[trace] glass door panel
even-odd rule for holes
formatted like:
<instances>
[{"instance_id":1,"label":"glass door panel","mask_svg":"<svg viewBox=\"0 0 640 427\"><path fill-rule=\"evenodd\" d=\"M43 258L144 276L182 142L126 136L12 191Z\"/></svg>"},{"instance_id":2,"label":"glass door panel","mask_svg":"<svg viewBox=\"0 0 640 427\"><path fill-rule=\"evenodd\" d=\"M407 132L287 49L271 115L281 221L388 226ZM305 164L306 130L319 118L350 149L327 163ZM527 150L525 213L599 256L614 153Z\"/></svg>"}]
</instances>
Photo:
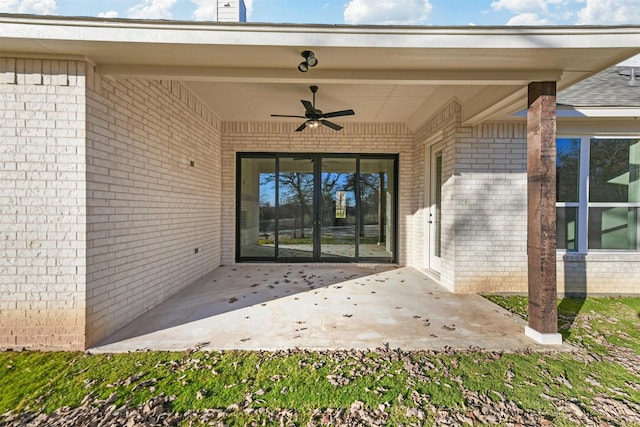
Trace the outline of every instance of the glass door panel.
<instances>
[{"instance_id":1,"label":"glass door panel","mask_svg":"<svg viewBox=\"0 0 640 427\"><path fill-rule=\"evenodd\" d=\"M279 260L288 259L313 258L314 250L314 156L297 156L293 157L279 157L278 187L279 192L278 209L278 251L277 256Z\"/></svg>"},{"instance_id":2,"label":"glass door panel","mask_svg":"<svg viewBox=\"0 0 640 427\"><path fill-rule=\"evenodd\" d=\"M320 180L321 228L321 247L320 251L322 259L333 258L356 258L356 250L356 158L323 157Z\"/></svg>"},{"instance_id":3,"label":"glass door panel","mask_svg":"<svg viewBox=\"0 0 640 427\"><path fill-rule=\"evenodd\" d=\"M359 242L359 258L374 258L393 259L395 236L394 238L395 211L394 202L395 198L394 191L394 160L387 158L363 158L360 162L360 180L359 197L360 201Z\"/></svg>"},{"instance_id":4,"label":"glass door panel","mask_svg":"<svg viewBox=\"0 0 640 427\"><path fill-rule=\"evenodd\" d=\"M441 254L442 246L441 242L442 238L441 224L442 220L441 215L442 210L441 207L442 198L443 172L442 152L440 146L432 146L430 164L431 168L430 187L430 198L429 227L430 244L429 245L429 268L440 273L441 265Z\"/></svg>"},{"instance_id":5,"label":"glass door panel","mask_svg":"<svg viewBox=\"0 0 640 427\"><path fill-rule=\"evenodd\" d=\"M238 245L240 257L253 258L275 258L275 232L276 228L275 219L276 201L275 197L276 179L276 162L274 158L242 158L240 166L239 187L239 222Z\"/></svg>"}]
</instances>

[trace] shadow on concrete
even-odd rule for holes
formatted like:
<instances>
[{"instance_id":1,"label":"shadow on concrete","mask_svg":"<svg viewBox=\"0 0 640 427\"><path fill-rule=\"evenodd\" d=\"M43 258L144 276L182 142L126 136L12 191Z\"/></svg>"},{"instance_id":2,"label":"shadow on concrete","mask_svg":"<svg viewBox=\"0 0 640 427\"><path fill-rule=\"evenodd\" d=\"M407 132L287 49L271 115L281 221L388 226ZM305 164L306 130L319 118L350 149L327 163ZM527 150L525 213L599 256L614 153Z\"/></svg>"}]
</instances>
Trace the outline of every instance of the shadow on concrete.
<instances>
[{"instance_id":1,"label":"shadow on concrete","mask_svg":"<svg viewBox=\"0 0 640 427\"><path fill-rule=\"evenodd\" d=\"M558 328L564 341L570 337L577 317L583 307L587 294L587 283L586 262L585 255L575 254L563 254L564 268L564 276L565 292L558 306Z\"/></svg>"},{"instance_id":2,"label":"shadow on concrete","mask_svg":"<svg viewBox=\"0 0 640 427\"><path fill-rule=\"evenodd\" d=\"M219 268L202 279L161 303L97 345L90 348L89 352L124 352L140 350L159 350L178 351L195 348L206 350L278 350L298 348L313 350L331 350L397 348L408 351L454 349L458 350L481 349L497 351L525 350L544 351L570 351L568 346L543 347L525 336L523 320L476 294L453 294L426 275L410 267L347 265L322 265L244 264Z\"/></svg>"},{"instance_id":3,"label":"shadow on concrete","mask_svg":"<svg viewBox=\"0 0 640 427\"><path fill-rule=\"evenodd\" d=\"M375 274L395 269L395 266L354 267L349 265L340 266L312 267L303 264L281 265L257 264L244 264L240 266L222 266L162 302L95 346L100 347L160 331L167 330L183 325L214 317L253 306L264 306L268 303L281 298L294 297L298 294L312 291L356 279L362 279Z\"/></svg>"}]
</instances>

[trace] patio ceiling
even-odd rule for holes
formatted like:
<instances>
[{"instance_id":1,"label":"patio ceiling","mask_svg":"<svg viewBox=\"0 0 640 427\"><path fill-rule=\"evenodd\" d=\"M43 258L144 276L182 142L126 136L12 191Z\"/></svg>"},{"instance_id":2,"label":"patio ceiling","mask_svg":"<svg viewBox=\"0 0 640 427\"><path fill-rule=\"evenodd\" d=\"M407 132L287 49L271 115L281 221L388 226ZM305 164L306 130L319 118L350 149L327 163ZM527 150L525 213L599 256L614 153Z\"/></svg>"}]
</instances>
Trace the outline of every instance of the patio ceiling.
<instances>
[{"instance_id":1,"label":"patio ceiling","mask_svg":"<svg viewBox=\"0 0 640 427\"><path fill-rule=\"evenodd\" d=\"M318 84L317 107L325 111L355 109L356 116L339 118L338 122L402 122L414 130L453 97L464 103L465 121L470 124L505 117L526 106L526 86L531 81L556 81L561 89L640 52L640 27L403 27L204 23L172 21L137 21L131 20L0 15L0 56L30 56L84 59L94 64L100 73L115 79L128 78L170 79L182 81L202 100L225 121L272 121L270 114L300 114L304 111L299 99L312 99L308 85ZM301 50L312 49L319 60L319 65L305 73L297 71Z\"/></svg>"}]
</instances>

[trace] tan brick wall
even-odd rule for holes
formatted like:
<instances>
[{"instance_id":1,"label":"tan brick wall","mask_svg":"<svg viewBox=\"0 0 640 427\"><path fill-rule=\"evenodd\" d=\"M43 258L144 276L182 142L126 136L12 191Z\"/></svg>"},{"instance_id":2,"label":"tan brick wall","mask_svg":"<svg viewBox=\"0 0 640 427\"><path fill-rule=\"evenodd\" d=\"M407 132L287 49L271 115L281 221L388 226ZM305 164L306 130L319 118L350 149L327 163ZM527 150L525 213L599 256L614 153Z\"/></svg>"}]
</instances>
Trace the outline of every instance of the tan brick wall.
<instances>
[{"instance_id":1,"label":"tan brick wall","mask_svg":"<svg viewBox=\"0 0 640 427\"><path fill-rule=\"evenodd\" d=\"M88 202L87 233L87 341L90 345L112 333L152 307L220 265L221 151L219 119L182 85L172 81L108 80L92 72L88 76L89 88L87 106L87 180Z\"/></svg>"},{"instance_id":2,"label":"tan brick wall","mask_svg":"<svg viewBox=\"0 0 640 427\"><path fill-rule=\"evenodd\" d=\"M414 213L414 202L411 188L413 184L413 137L408 128L401 124L391 123L365 124L347 123L342 130L337 132L324 127L313 130L309 128L303 132L294 132L297 123L267 122L246 123L227 122L223 123L223 194L222 217L224 221L222 237L222 264L230 264L235 262L235 214L236 152L285 152L357 153L399 154L399 200L398 213L399 219L398 242L399 263L405 266L408 262L408 253L413 231L409 229L410 218Z\"/></svg>"},{"instance_id":3,"label":"tan brick wall","mask_svg":"<svg viewBox=\"0 0 640 427\"><path fill-rule=\"evenodd\" d=\"M85 343L85 215L86 209L85 168L85 66L82 62L66 61L0 58L0 253L0 347L36 347L82 349Z\"/></svg>"}]
</instances>

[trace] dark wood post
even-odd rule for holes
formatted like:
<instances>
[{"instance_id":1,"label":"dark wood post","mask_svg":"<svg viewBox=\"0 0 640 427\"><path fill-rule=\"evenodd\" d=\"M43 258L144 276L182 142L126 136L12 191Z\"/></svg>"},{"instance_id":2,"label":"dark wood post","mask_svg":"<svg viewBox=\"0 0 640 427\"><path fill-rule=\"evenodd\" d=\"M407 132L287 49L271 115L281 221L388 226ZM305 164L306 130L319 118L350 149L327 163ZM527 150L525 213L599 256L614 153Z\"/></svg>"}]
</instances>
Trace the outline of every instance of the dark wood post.
<instances>
[{"instance_id":1,"label":"dark wood post","mask_svg":"<svg viewBox=\"0 0 640 427\"><path fill-rule=\"evenodd\" d=\"M378 196L378 245L384 244L386 240L385 232L386 222L385 218L386 212L386 198L385 177L385 173L380 171L379 175Z\"/></svg>"},{"instance_id":2,"label":"dark wood post","mask_svg":"<svg viewBox=\"0 0 640 427\"><path fill-rule=\"evenodd\" d=\"M556 82L533 82L528 87L527 141L528 207L528 289L529 305L527 335L537 341L547 344L558 344L562 343L557 327L556 237Z\"/></svg>"}]
</instances>

